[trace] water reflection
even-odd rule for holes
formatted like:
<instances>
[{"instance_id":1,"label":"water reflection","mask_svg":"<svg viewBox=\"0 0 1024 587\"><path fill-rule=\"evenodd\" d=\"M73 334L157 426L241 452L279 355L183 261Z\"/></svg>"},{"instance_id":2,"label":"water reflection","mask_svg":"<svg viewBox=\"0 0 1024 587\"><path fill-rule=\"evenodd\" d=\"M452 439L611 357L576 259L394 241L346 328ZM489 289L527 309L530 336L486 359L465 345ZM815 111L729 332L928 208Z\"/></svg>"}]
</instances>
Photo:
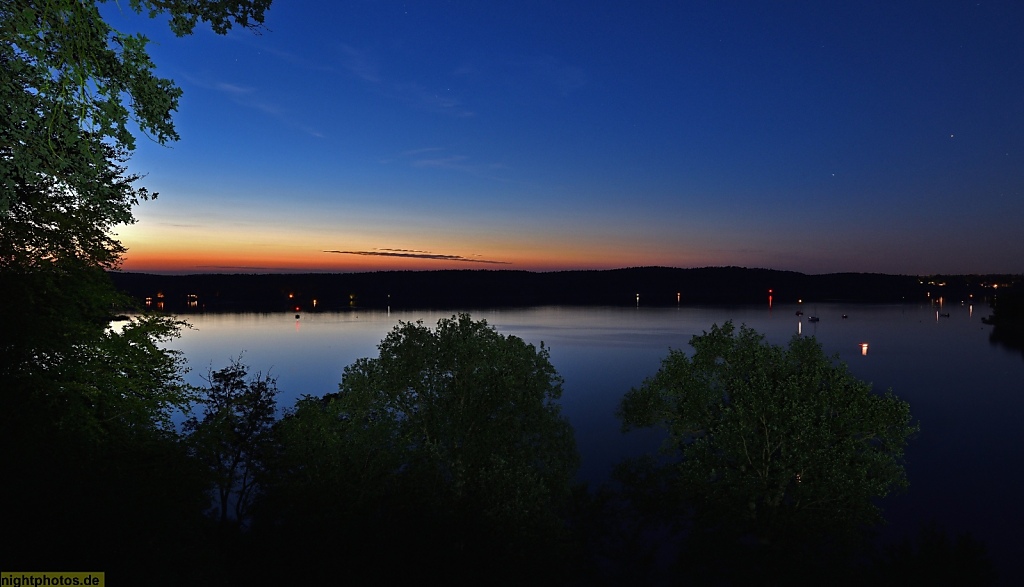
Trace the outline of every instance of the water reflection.
<instances>
[{"instance_id":1,"label":"water reflection","mask_svg":"<svg viewBox=\"0 0 1024 587\"><path fill-rule=\"evenodd\" d=\"M908 402L923 431L907 450L907 467L911 488L906 494L887 498L882 504L891 523L885 531L895 537L916 532L920 522L936 518L951 531L967 531L986 542L993 559L1011 561L1015 552L1024 552L1023 513L1013 506L1024 491L1024 473L1005 464L1020 461L1019 447L1024 446L1024 427L1019 426L1017 414L1024 412L1024 367L1019 354L988 343L992 327L952 306L953 318L936 320L936 303L858 306L820 303L814 312L824 318L812 331L828 355L838 355L856 377L872 383L877 391L889 389ZM583 459L580 479L594 484L605 480L613 462L658 449L661 435L653 431L622 436L614 413L623 394L655 373L670 348L687 349L690 338L730 319L760 331L770 343L784 344L794 335L791 319L802 306L781 304L775 313L761 305L736 307L610 308L550 307L470 311L475 319L484 318L500 331L551 349L551 361L565 380L562 408L574 427ZM377 345L399 320L434 324L455 311L388 310L306 313L302 326L288 314L206 314L187 317L194 326L170 345L184 351L192 369L190 383L204 384L198 377L210 365L217 369L244 350L246 362L256 368L273 369L281 389L280 406L291 407L300 394L322 395L336 391L343 368L361 357L377 356ZM875 346L870 360L858 360L868 354L868 341ZM848 313L849 320L827 320ZM795 333L803 337L801 319Z\"/></svg>"}]
</instances>

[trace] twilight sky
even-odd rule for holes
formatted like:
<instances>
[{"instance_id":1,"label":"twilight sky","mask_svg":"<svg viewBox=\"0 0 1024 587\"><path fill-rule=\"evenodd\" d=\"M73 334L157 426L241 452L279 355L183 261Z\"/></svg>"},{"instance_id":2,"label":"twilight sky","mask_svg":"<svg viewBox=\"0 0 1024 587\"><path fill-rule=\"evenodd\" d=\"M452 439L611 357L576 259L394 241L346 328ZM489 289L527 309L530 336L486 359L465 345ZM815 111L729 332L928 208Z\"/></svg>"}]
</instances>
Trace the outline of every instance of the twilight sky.
<instances>
[{"instance_id":1,"label":"twilight sky","mask_svg":"<svg viewBox=\"0 0 1024 587\"><path fill-rule=\"evenodd\" d=\"M664 2L579 0L495 2L461 1L275 0L263 35L238 30L224 37L199 29L192 37L174 38L162 23L120 12L113 2L103 9L114 27L147 32L159 75L172 78L185 92L175 119L182 140L165 148L143 138L128 168L161 197L137 208L138 223L118 231L128 250L124 270L174 272L347 271L450 268L546 270L660 265L686 267L733 265L818 273L853 271L914 274L1024 272L1024 5L1008 1Z\"/></svg>"}]
</instances>

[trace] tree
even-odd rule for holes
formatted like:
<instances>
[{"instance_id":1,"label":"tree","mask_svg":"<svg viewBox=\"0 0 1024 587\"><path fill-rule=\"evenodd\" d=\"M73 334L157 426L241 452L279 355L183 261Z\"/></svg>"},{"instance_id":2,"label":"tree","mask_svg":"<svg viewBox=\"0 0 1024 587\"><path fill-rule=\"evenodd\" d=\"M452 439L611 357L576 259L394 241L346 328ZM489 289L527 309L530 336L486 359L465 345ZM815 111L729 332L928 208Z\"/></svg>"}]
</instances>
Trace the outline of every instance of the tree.
<instances>
[{"instance_id":1,"label":"tree","mask_svg":"<svg viewBox=\"0 0 1024 587\"><path fill-rule=\"evenodd\" d=\"M134 146L130 122L161 143L178 138L170 118L181 92L168 79L157 78L145 49L146 37L117 32L103 20L96 1L66 0L3 0L0 4L0 216L0 291L7 302L0 311L0 377L54 380L52 374L74 371L60 366L77 351L98 344L104 337L112 311L125 303L102 273L119 265L124 249L110 231L118 224L133 222L132 207L152 194L134 185L139 176L128 174L123 164ZM189 34L201 19L221 34L235 25L258 30L270 0L129 0L131 9L150 15L169 14L171 30L180 35ZM174 321L164 321L164 330L175 327ZM134 331L157 333L155 326Z\"/></svg>"},{"instance_id":2,"label":"tree","mask_svg":"<svg viewBox=\"0 0 1024 587\"><path fill-rule=\"evenodd\" d=\"M0 136L0 229L10 233L14 226L79 240L78 246L96 242L95 233L132 219L131 206L150 194L130 187L136 176L123 176L116 162L124 161L135 145L131 124L161 144L178 139L172 119L182 92L168 79L157 77L146 49L146 36L116 31L103 20L97 1L65 0L4 0L0 5ZM209 23L215 32L225 33L234 25L259 31L271 0L130 0L128 4L135 12L170 16L170 28L179 36L191 33L199 20ZM26 242L45 259L50 249L39 249L42 240L29 233L8 240L3 244ZM98 258L105 266L119 255ZM113 242L107 239L103 246L109 249Z\"/></svg>"},{"instance_id":3,"label":"tree","mask_svg":"<svg viewBox=\"0 0 1024 587\"><path fill-rule=\"evenodd\" d=\"M345 368L338 393L324 398L303 398L276 428L280 453L272 468L267 499L279 522L303 524L303 530L287 535L329 535L335 542L346 532L354 532L351 543L375 553L401 552L426 565L485 565L484 561L505 557L531 557L560 538L558 508L570 495L570 484L578 462L572 428L560 412L561 379L550 362L548 348L539 349L517 337L501 335L486 323L464 314L439 321L434 331L420 323L400 323L379 345L379 358L362 358ZM311 527L329 523L330 527L312 533ZM407 542L409 550L395 547Z\"/></svg>"},{"instance_id":4,"label":"tree","mask_svg":"<svg viewBox=\"0 0 1024 587\"><path fill-rule=\"evenodd\" d=\"M177 139L171 117L181 93L170 80L155 77L144 37L116 32L103 19L94 0L0 0L0 299L0 429L2 433L1 468L15 478L37 480L37 484L5 484L1 513L21 549L10 554L30 567L73 568L104 561L151 571L158 557L173 560L184 543L175 534L189 534L188 508L198 496L195 470L170 422L170 412L187 404L192 396L181 380L184 367L180 355L163 346L184 324L167 317L141 317L113 325L113 317L129 305L104 272L117 267L125 250L110 231L118 224L134 222L132 207L151 196L123 166L135 143L131 125L160 143ZM234 25L258 29L270 0L129 0L129 7L152 16L167 14L174 33L188 34L201 19L220 33ZM87 545L68 524L73 519L94 530Z\"/></svg>"},{"instance_id":5,"label":"tree","mask_svg":"<svg viewBox=\"0 0 1024 587\"><path fill-rule=\"evenodd\" d=\"M131 374L153 376L146 364L130 365L123 358L142 356L132 351L121 357L104 356L104 346L130 340L128 349L149 349L148 359L181 366L171 352L158 360L156 343L175 333L182 324L171 319L149 318L115 332L108 328L113 312L127 305L103 273L118 266L124 249L111 232L115 225L133 222L132 207L151 196L122 165L134 146L130 123L162 143L177 138L171 118L181 92L169 80L156 77L145 49L146 37L117 32L103 20L96 1L66 0L3 0L0 4L0 224L0 293L6 302L0 312L0 368L9 401L66 406L116 405L153 381L126 381ZM128 4L135 12L170 16L170 28L178 35L189 34L200 20L209 23L216 32L224 33L234 25L258 30L270 0L130 0ZM161 392L146 406L158 420L169 405L181 404L189 398ZM112 373L103 365L115 365L122 379L108 389L96 389L97 374ZM108 428L116 422L96 412L91 418L68 420L64 423L103 421ZM171 378L161 386L165 392L182 389L169 369L161 373ZM134 391L126 394L116 391L127 387Z\"/></svg>"},{"instance_id":6,"label":"tree","mask_svg":"<svg viewBox=\"0 0 1024 587\"><path fill-rule=\"evenodd\" d=\"M869 384L855 379L843 364L826 357L815 339L795 336L786 348L765 343L762 335L742 325L738 331L730 322L691 339L693 356L672 349L655 375L625 395L618 411L625 429L658 425L669 431L664 450L675 458L668 466L677 496L694 512L695 531L765 545L811 544L813 540L836 537L880 521L880 511L873 501L907 485L902 459L907 440L917 428L912 424L908 404L890 394L876 395Z\"/></svg>"},{"instance_id":7,"label":"tree","mask_svg":"<svg viewBox=\"0 0 1024 587\"><path fill-rule=\"evenodd\" d=\"M92 327L67 322L66 331L24 332L25 344L11 349L19 354L0 357L3 370L0 380L0 468L19 482L0 486L0 515L14 538L3 542L7 559L35 568L80 568L91 563L143 582L145 573L190 555L202 529L204 500L203 471L189 458L170 420L173 412L185 408L192 396L182 379L184 371L181 354L164 348L169 337L178 334L177 323L145 317L106 328L94 337L82 333ZM89 296L79 289L51 302L76 304L75 295ZM172 569L166 580L184 579ZM90 528L86 536L77 529Z\"/></svg>"},{"instance_id":8,"label":"tree","mask_svg":"<svg viewBox=\"0 0 1024 587\"><path fill-rule=\"evenodd\" d=\"M192 414L183 425L184 431L189 434L188 441L194 455L207 466L212 474L220 523L224 526L231 517L239 524L244 524L257 486L256 480L263 467L267 449L271 438L271 427L275 420L277 388L276 379L259 372L249 378L248 367L237 357L227 367L209 373L207 380L209 384L199 402L204 405L202 420Z\"/></svg>"},{"instance_id":9,"label":"tree","mask_svg":"<svg viewBox=\"0 0 1024 587\"><path fill-rule=\"evenodd\" d=\"M126 298L117 293L104 272L117 267L125 250L110 231L118 224L133 222L132 207L151 196L122 165L134 146L129 121L160 142L177 139L171 119L180 92L170 80L157 78L145 50L146 38L114 31L102 18L96 1L64 0L3 0L0 4L0 242L0 293L6 302L0 310L0 373L5 389L3 401L56 418L53 424L111 431L121 424L165 423L167 411L190 400L180 381L181 358L158 344L176 334L182 323L169 318L147 317L115 330L109 326L114 313L129 305ZM259 27L270 0L227 0L204 2L185 0L130 0L129 5L138 12L169 15L173 32L187 35L200 19L222 33L232 26ZM118 355L108 351L113 345L124 351Z\"/></svg>"},{"instance_id":10,"label":"tree","mask_svg":"<svg viewBox=\"0 0 1024 587\"><path fill-rule=\"evenodd\" d=\"M547 348L538 349L515 336L501 336L494 328L465 314L439 321L435 331L420 324L402 323L381 342L379 358L359 360L345 369L336 406L357 425L388 429L410 477L433 481L432 486L460 499L470 499L479 490L488 495L477 504L511 516L520 510L509 503L491 501L500 490L509 499L558 495L567 490L577 462L572 430L555 401L561 396L561 379L550 362ZM514 478L518 488L503 485Z\"/></svg>"},{"instance_id":11,"label":"tree","mask_svg":"<svg viewBox=\"0 0 1024 587\"><path fill-rule=\"evenodd\" d=\"M10 44L5 44L4 59L16 75L29 84L10 107L21 115L21 122L34 121L25 131L39 130L60 131L56 138L73 140L86 129L113 140L117 146L134 149L134 137L128 129L130 120L160 143L178 139L171 118L181 94L172 81L153 75L154 64L146 52L147 38L140 34L129 34L113 29L102 17L98 6L107 0L6 0L0 8L0 32ZM128 5L133 11L150 16L169 15L169 27L178 36L190 35L199 21L208 22L215 33L224 34L234 26L259 31L272 0L129 0ZM43 133L41 140L52 140L54 136ZM31 143L27 134L22 147Z\"/></svg>"}]
</instances>

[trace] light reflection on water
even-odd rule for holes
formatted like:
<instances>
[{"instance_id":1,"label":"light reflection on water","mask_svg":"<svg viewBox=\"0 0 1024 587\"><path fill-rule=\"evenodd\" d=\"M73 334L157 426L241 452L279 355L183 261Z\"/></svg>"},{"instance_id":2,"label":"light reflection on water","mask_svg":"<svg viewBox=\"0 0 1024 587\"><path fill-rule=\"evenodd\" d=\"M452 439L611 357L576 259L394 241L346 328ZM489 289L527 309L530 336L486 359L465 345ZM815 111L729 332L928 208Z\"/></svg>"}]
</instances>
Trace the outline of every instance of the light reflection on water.
<instances>
[{"instance_id":1,"label":"light reflection on water","mask_svg":"<svg viewBox=\"0 0 1024 587\"><path fill-rule=\"evenodd\" d=\"M922 432L907 450L907 467L912 489L883 502L892 535L915 530L919 521L935 520L951 531L967 531L987 542L990 554L1001 563L1024 551L1024 509L1016 505L1022 492L1024 432L1018 421L1024 410L1024 364L1019 353L989 344L990 327L983 324L972 306L946 303L937 319L936 305L837 305L753 307L607 308L550 307L472 311L473 318L483 318L500 331L550 348L552 362L565 380L562 407L575 428L583 461L580 479L594 484L606 478L613 462L657 448L660 434L648 431L622 436L614 413L621 395L654 373L670 348L688 349L689 338L729 319L762 332L770 343L785 344L793 335L816 336L828 355L836 354L856 376L909 401ZM202 384L200 376L244 352L244 361L254 370L271 371L283 392L278 405L288 408L301 394L322 395L336 390L344 367L362 356L376 356L378 342L401 320L433 325L452 311L353 311L335 313L271 314L211 314L187 316L193 327L169 346L183 350L191 365L190 382ZM819 316L820 322L809 322L809 315Z\"/></svg>"}]
</instances>

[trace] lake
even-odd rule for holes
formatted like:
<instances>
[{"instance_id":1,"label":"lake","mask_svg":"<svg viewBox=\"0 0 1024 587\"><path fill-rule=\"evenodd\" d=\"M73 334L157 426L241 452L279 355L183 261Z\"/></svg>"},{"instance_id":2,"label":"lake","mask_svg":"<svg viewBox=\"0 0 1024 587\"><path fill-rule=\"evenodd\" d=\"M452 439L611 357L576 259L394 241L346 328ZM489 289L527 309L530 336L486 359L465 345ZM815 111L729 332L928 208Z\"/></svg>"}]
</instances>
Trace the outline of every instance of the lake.
<instances>
[{"instance_id":1,"label":"lake","mask_svg":"<svg viewBox=\"0 0 1024 587\"><path fill-rule=\"evenodd\" d=\"M670 348L688 349L689 338L729 319L762 332L770 343L785 344L793 335L816 336L828 355L837 354L854 375L909 402L922 431L906 450L910 490L881 502L890 523L883 534L888 540L916 534L919 524L933 521L952 534L966 531L985 543L1005 582L1014 575L1015 558L1024 551L1024 479L1022 451L1024 443L1024 355L989 342L990 327L980 321L991 312L986 304L927 304L913 305L813 305L651 308L637 307L547 307L469 311L475 319L485 319L500 331L549 348L552 362L564 379L563 410L575 428L582 461L580 480L600 484L620 459L656 450L662 436L654 430L622 434L614 412L623 394L655 373ZM301 394L321 395L336 391L344 367L361 357L378 355L376 345L400 321L421 321L431 326L454 311L354 311L293 314L202 314L186 316L193 327L168 346L183 351L192 369L187 380L198 385L209 369L219 369L241 353L252 371L268 371L278 379L280 408L290 407ZM816 324L807 320L812 314L821 318Z\"/></svg>"}]
</instances>

